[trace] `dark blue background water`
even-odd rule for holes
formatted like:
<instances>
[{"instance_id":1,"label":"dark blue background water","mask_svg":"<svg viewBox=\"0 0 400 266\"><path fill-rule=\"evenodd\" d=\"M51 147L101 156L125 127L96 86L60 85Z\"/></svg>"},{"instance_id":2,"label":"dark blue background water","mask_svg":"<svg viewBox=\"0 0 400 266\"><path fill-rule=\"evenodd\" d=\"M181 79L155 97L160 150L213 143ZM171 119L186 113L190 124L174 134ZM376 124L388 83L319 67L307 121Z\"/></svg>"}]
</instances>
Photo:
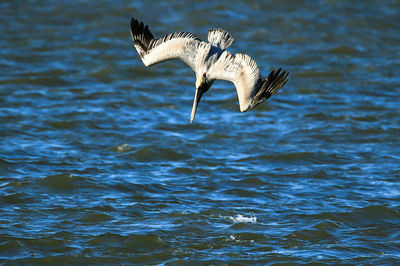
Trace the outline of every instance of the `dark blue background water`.
<instances>
[{"instance_id":1,"label":"dark blue background water","mask_svg":"<svg viewBox=\"0 0 400 266\"><path fill-rule=\"evenodd\" d=\"M400 140L400 48L400 5L398 1L205 1L8 1L2 0L0 7L0 263L85 264L241 263L245 264L302 263L396 264L400 262ZM265 75L272 69L281 67L290 72L290 81L277 95L250 112L240 114L234 84L217 81L200 103L194 125L189 124L195 78L191 69L181 62L171 61L149 68L144 67L132 45L128 28L131 15L145 21L156 36L175 31L190 31L205 41L208 29L214 27L226 28L236 40L231 51L247 53L255 59Z\"/></svg>"}]
</instances>

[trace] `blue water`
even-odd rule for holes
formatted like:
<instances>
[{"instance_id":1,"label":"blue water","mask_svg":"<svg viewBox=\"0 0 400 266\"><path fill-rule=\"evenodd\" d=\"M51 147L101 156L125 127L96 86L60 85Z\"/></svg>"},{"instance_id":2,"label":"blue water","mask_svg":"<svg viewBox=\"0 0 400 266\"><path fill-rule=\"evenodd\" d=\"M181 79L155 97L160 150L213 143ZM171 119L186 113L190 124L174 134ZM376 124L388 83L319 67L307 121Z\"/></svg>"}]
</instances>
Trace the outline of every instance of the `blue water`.
<instances>
[{"instance_id":1,"label":"blue water","mask_svg":"<svg viewBox=\"0 0 400 266\"><path fill-rule=\"evenodd\" d=\"M0 3L0 233L0 264L250 264L301 263L394 265L400 263L400 99L400 5L398 1L229 1L36 1L4 1ZM129 31L129 21L132 16L144 21L156 36L176 31L189 31L206 40L208 28L218 27L227 30L235 39L231 52L244 52L254 58L264 75L280 67L290 72L289 81L279 93L250 112L241 113L233 84L218 80L201 100L194 124L189 124L195 81L194 73L182 62L170 61L148 68L144 66L132 44Z\"/></svg>"}]
</instances>

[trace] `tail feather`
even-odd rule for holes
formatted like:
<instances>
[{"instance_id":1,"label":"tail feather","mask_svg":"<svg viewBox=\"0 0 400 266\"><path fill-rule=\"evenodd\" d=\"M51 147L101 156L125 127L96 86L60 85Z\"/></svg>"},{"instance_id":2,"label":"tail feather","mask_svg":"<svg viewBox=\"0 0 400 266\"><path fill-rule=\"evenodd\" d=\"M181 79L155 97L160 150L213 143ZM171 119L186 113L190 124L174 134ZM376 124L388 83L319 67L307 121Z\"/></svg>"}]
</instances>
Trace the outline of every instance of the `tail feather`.
<instances>
[{"instance_id":1,"label":"tail feather","mask_svg":"<svg viewBox=\"0 0 400 266\"><path fill-rule=\"evenodd\" d=\"M233 43L234 39L229 33L222 29L220 29L216 28L218 29L213 29L209 30L208 35L208 42L213 45L219 47L223 50L227 48Z\"/></svg>"},{"instance_id":2,"label":"tail feather","mask_svg":"<svg viewBox=\"0 0 400 266\"><path fill-rule=\"evenodd\" d=\"M269 98L274 94L287 83L288 79L287 78L289 73L286 71L281 72L281 68L279 68L278 71L273 70L264 81L262 85L258 91L253 98L249 109L251 109L257 105L263 102Z\"/></svg>"}]
</instances>

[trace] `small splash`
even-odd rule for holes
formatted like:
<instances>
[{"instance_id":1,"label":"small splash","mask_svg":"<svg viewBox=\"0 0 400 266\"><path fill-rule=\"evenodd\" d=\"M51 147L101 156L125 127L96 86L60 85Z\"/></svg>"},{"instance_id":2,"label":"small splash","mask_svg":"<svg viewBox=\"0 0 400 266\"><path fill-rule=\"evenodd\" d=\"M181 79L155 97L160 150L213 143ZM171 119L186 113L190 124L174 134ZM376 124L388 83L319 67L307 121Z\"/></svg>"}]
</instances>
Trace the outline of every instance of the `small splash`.
<instances>
[{"instance_id":1,"label":"small splash","mask_svg":"<svg viewBox=\"0 0 400 266\"><path fill-rule=\"evenodd\" d=\"M239 223L257 223L257 217L253 215L252 215L249 217L244 216L240 214L235 215L237 216L231 217L227 217L234 222Z\"/></svg>"},{"instance_id":2,"label":"small splash","mask_svg":"<svg viewBox=\"0 0 400 266\"><path fill-rule=\"evenodd\" d=\"M229 242L233 242L240 243L241 242L240 239L238 239L235 235L231 234L233 235L229 235L229 237L225 237L224 240L225 241Z\"/></svg>"},{"instance_id":3,"label":"small splash","mask_svg":"<svg viewBox=\"0 0 400 266\"><path fill-rule=\"evenodd\" d=\"M229 238L226 238L226 241L229 241L239 243L240 241L240 239L237 239L235 235L230 235Z\"/></svg>"},{"instance_id":4,"label":"small splash","mask_svg":"<svg viewBox=\"0 0 400 266\"><path fill-rule=\"evenodd\" d=\"M130 145L126 143L122 144L121 144L114 147L111 149L114 151L122 153L125 152L130 151L131 149Z\"/></svg>"},{"instance_id":5,"label":"small splash","mask_svg":"<svg viewBox=\"0 0 400 266\"><path fill-rule=\"evenodd\" d=\"M254 240L250 239L251 240L241 240L239 236L236 236L232 234L233 235L228 235L230 236L224 239L227 241L229 241L239 243L246 243L244 242L250 243L254 243Z\"/></svg>"}]
</instances>

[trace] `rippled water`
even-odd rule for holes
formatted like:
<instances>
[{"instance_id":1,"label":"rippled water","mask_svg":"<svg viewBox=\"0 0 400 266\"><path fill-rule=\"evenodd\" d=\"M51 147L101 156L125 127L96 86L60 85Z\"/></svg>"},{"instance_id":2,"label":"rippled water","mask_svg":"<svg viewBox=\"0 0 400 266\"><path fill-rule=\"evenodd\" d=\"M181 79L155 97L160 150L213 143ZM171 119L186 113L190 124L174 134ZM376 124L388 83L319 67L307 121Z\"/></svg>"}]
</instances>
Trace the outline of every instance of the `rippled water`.
<instances>
[{"instance_id":1,"label":"rippled water","mask_svg":"<svg viewBox=\"0 0 400 266\"><path fill-rule=\"evenodd\" d=\"M400 122L400 5L398 1L211 1L199 3L195 1L4 1L0 2L0 189L0 263L85 264L241 263L245 264L304 263L396 264L400 262L400 154L399 150ZM255 59L265 75L273 68L282 67L290 72L290 82L266 103L247 113L240 113L236 93L232 84L218 80L200 103L194 125L189 124L195 78L193 72L181 62L171 61L148 68L144 67L132 45L129 32L130 16L144 20L156 35L177 31L190 31L205 39L210 26L227 29L236 40L231 51L247 53Z\"/></svg>"}]
</instances>

